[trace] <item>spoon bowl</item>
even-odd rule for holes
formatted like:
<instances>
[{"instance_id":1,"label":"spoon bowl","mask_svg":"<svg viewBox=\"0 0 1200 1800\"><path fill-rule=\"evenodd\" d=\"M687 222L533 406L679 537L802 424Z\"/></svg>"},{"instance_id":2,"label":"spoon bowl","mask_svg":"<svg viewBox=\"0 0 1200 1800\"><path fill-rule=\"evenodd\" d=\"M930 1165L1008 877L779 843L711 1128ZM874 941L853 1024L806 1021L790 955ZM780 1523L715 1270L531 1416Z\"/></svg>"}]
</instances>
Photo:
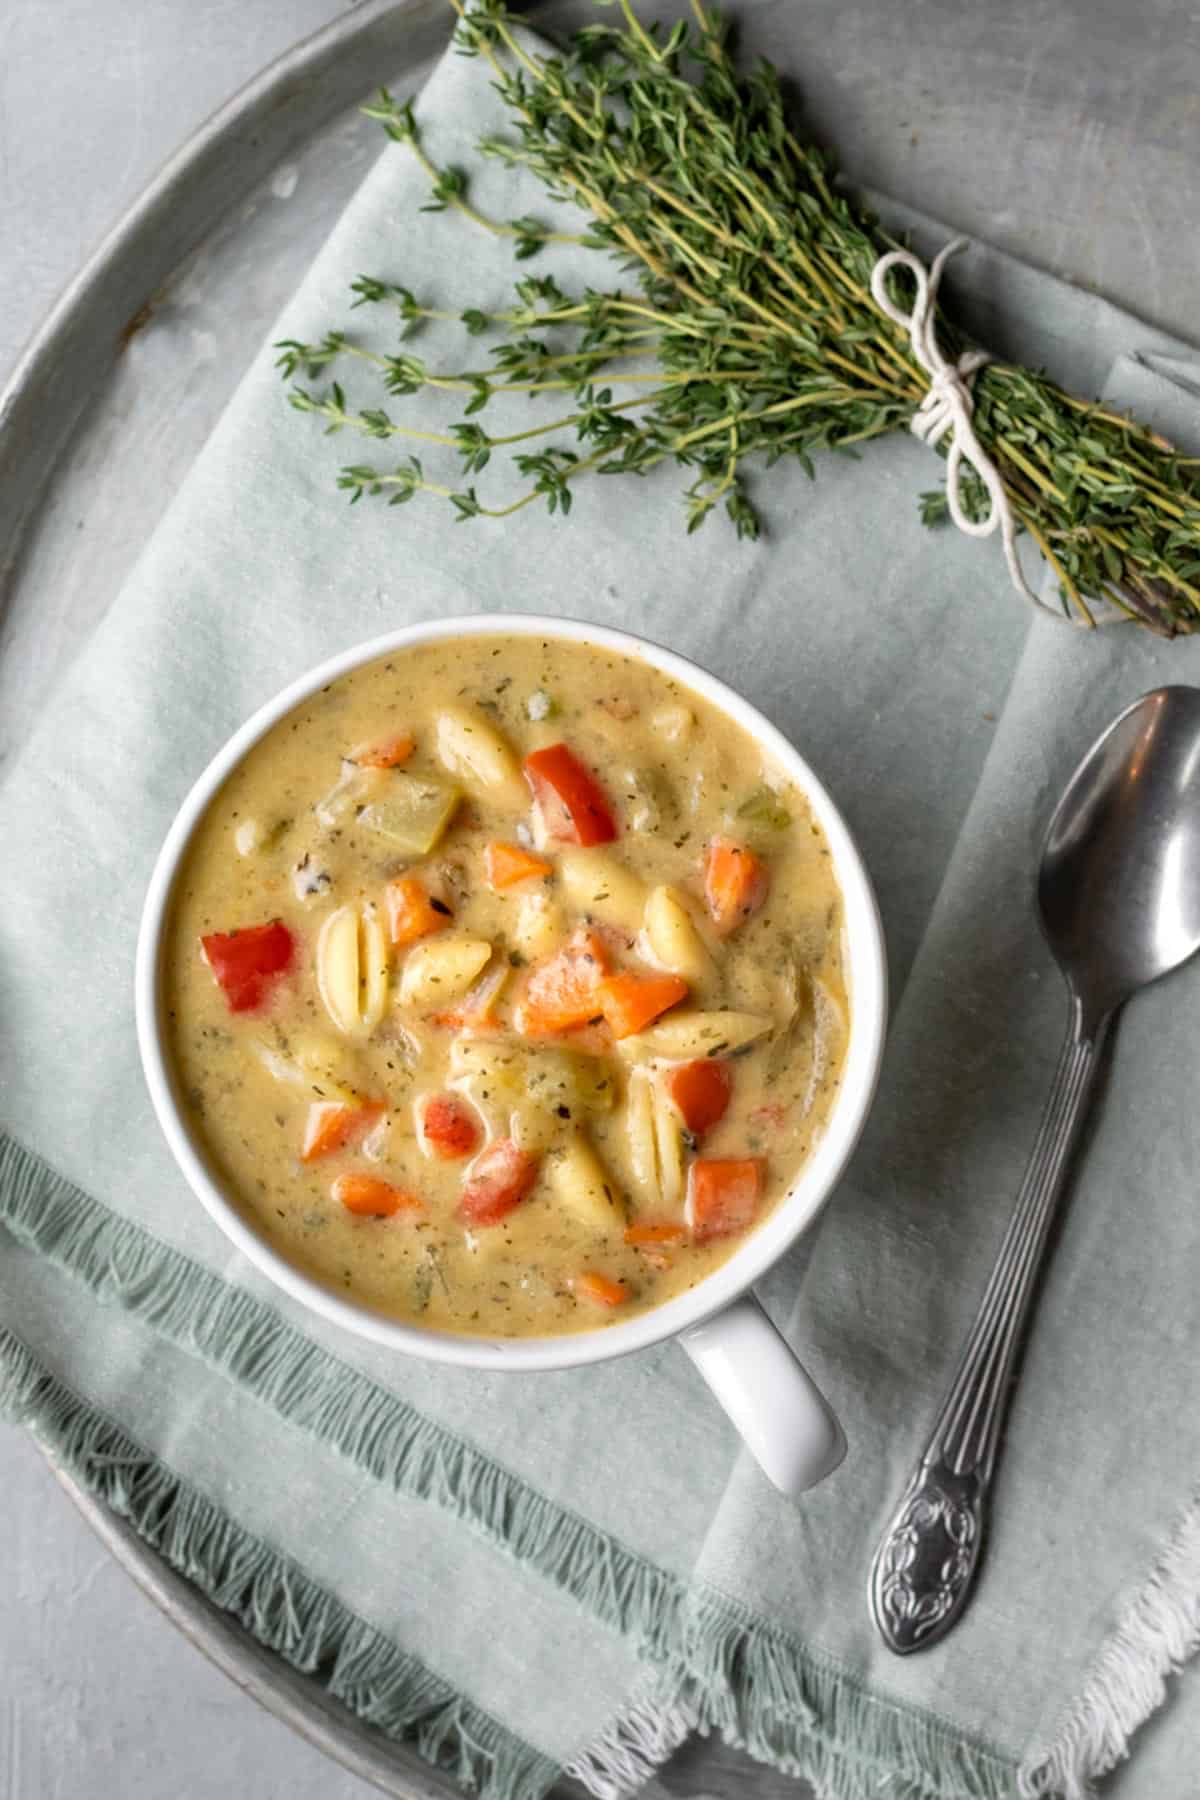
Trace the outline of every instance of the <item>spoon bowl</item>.
<instances>
[{"instance_id":1,"label":"spoon bowl","mask_svg":"<svg viewBox=\"0 0 1200 1800\"><path fill-rule=\"evenodd\" d=\"M1147 694L1118 717L1084 758L1059 802L1046 834L1038 883L1038 906L1045 935L1090 1028L1142 987L1178 966L1200 948L1200 689L1172 685Z\"/></svg>"}]
</instances>

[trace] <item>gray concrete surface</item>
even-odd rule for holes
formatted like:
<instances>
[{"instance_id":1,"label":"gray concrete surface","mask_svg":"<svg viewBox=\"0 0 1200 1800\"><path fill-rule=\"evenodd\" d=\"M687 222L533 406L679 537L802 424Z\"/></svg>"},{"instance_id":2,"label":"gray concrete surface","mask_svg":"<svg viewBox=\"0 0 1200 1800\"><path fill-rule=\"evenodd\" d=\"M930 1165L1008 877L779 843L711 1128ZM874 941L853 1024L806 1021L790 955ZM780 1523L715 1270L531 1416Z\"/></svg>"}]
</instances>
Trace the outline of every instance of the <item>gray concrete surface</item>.
<instances>
[{"instance_id":1,"label":"gray concrete surface","mask_svg":"<svg viewBox=\"0 0 1200 1800\"><path fill-rule=\"evenodd\" d=\"M0 1431L0 1800L285 1800L362 1800L374 1790L335 1766L246 1698L180 1638L109 1557L63 1495L31 1442L13 1429ZM343 10L331 0L156 0L153 5L112 0L0 0L0 375L6 374L30 333L96 242L185 136L272 57Z\"/></svg>"},{"instance_id":2,"label":"gray concrete surface","mask_svg":"<svg viewBox=\"0 0 1200 1800\"><path fill-rule=\"evenodd\" d=\"M1200 5L1179 0L1013 0L806 0L757 5L750 36L802 76L808 67L813 119L857 176L1078 281L1183 334L1200 338L1200 233L1196 232L1200 109ZM349 1800L369 1792L247 1701L182 1641L107 1558L20 1433L0 1434L0 1800L227 1800ZM340 10L331 0L134 0L0 0L0 374L94 242L187 132L272 55ZM698 1800L706 1786L681 1777L671 1787ZM732 1769L719 1786L724 1800L746 1779ZM760 1793L797 1792L772 1779Z\"/></svg>"}]
</instances>

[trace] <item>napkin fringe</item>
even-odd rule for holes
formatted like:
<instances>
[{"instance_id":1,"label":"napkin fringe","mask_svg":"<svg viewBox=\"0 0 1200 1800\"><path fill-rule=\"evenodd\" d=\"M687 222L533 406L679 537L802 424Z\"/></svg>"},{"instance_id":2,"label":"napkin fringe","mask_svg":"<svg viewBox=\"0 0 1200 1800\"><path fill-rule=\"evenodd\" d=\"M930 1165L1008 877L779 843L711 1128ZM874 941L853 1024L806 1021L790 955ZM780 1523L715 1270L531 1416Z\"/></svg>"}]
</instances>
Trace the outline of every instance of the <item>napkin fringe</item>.
<instances>
[{"instance_id":1,"label":"napkin fringe","mask_svg":"<svg viewBox=\"0 0 1200 1800\"><path fill-rule=\"evenodd\" d=\"M14 1140L0 1137L0 1219L17 1240L41 1252L106 1302L119 1304L187 1352L199 1356L299 1429L306 1430L398 1493L430 1502L467 1522L620 1633L662 1676L658 1712L640 1700L575 1758L580 1777L601 1800L631 1792L682 1720L713 1729L774 1766L807 1776L823 1800L860 1800L865 1766L873 1780L889 1777L889 1800L1011 1800L1015 1764L914 1709L868 1695L851 1678L713 1589L692 1591L612 1536L559 1506L471 1444L438 1425L292 1327L271 1306L94 1200ZM274 1649L275 1608L290 1616L297 1569L265 1568L263 1630L253 1606L247 1614L232 1563L234 1603L222 1598L229 1585L219 1565L193 1564L211 1528L184 1534L176 1565ZM405 1715L405 1672L395 1693L374 1656L393 1654L351 1619L338 1660L360 1647L367 1669L349 1704L386 1730ZM160 1498L150 1465L129 1518L141 1535L157 1545L158 1505L173 1515L176 1478L164 1470ZM440 1730L450 1755L459 1729L450 1700L419 1729L435 1751ZM81 1451L77 1470L87 1482L112 1479ZM487 1800L510 1800L498 1774ZM56 1405L53 1389L30 1417ZM237 1528L215 1514L222 1536ZM112 1502L120 1512L125 1497L118 1486Z\"/></svg>"},{"instance_id":2,"label":"napkin fringe","mask_svg":"<svg viewBox=\"0 0 1200 1800\"><path fill-rule=\"evenodd\" d=\"M771 1767L808 1780L818 1800L861 1800L866 1793L886 1794L889 1800L1014 1800L1015 1763L924 1713L868 1693L842 1668L809 1652L787 1634L763 1625L724 1594L710 1588L693 1597L672 1655L627 1708L565 1766L597 1800L629 1800L692 1730L713 1731Z\"/></svg>"},{"instance_id":3,"label":"napkin fringe","mask_svg":"<svg viewBox=\"0 0 1200 1800\"><path fill-rule=\"evenodd\" d=\"M1167 1680L1200 1650L1200 1498L1187 1508L1166 1548L1105 1643L1077 1703L1071 1708L1050 1747L1029 1760L1020 1772L1019 1790L1022 1800L1046 1800L1061 1795L1067 1800L1092 1800L1093 1783L1129 1754L1131 1736L1167 1699Z\"/></svg>"},{"instance_id":4,"label":"napkin fringe","mask_svg":"<svg viewBox=\"0 0 1200 1800\"><path fill-rule=\"evenodd\" d=\"M808 1650L787 1633L762 1623L722 1594L709 1589L693 1599L681 1655L674 1672L678 1692L703 1729L717 1729L726 1740L773 1767L809 1780L819 1800L861 1800L864 1793L885 1792L890 1800L1013 1800L1015 1762L926 1713L867 1691L841 1666Z\"/></svg>"},{"instance_id":5,"label":"napkin fringe","mask_svg":"<svg viewBox=\"0 0 1200 1800\"><path fill-rule=\"evenodd\" d=\"M390 1737L405 1740L428 1762L448 1773L482 1800L530 1800L549 1791L559 1766L458 1693L444 1678L392 1643L309 1578L288 1559L221 1513L207 1498L133 1440L118 1424L48 1372L13 1333L0 1329L0 1414L29 1426L73 1477L118 1515L217 1606L237 1618L255 1638L319 1684L358 1717Z\"/></svg>"},{"instance_id":6,"label":"napkin fringe","mask_svg":"<svg viewBox=\"0 0 1200 1800\"><path fill-rule=\"evenodd\" d=\"M562 1508L477 1447L430 1419L287 1323L272 1307L88 1196L14 1139L0 1135L0 1222L13 1236L86 1285L102 1303L116 1303L180 1348L203 1359L285 1420L336 1450L372 1478L409 1497L431 1502L472 1527L571 1596L604 1623L630 1637L648 1658L662 1659L677 1640L685 1589L682 1583L585 1519Z\"/></svg>"},{"instance_id":7,"label":"napkin fringe","mask_svg":"<svg viewBox=\"0 0 1200 1800\"><path fill-rule=\"evenodd\" d=\"M599 1734L564 1764L564 1773L580 1782L596 1800L623 1800L638 1793L697 1727L699 1722L695 1708L665 1693L661 1678L654 1676L643 1685L627 1707L608 1722Z\"/></svg>"}]
</instances>

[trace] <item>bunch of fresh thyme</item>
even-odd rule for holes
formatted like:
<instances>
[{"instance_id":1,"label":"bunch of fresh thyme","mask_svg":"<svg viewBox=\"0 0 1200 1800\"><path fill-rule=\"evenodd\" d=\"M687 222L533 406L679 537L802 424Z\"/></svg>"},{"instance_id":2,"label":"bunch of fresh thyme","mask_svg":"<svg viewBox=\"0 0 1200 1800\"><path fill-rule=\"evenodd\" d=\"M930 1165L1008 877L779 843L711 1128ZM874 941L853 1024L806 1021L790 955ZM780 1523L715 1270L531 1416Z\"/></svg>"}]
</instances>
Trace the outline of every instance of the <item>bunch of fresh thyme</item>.
<instances>
[{"instance_id":1,"label":"bunch of fresh thyme","mask_svg":"<svg viewBox=\"0 0 1200 1800\"><path fill-rule=\"evenodd\" d=\"M628 287L569 295L549 276L518 281L512 308L498 314L428 308L405 288L366 276L354 282L355 303L395 306L406 333L427 319L457 317L471 336L497 327L506 334L485 368L436 373L411 354L378 355L336 330L317 344L281 343L280 367L311 382L337 361L359 359L395 398L435 388L464 394L463 419L444 434L399 424L384 407L352 408L340 384L291 389L293 406L376 439L429 439L458 453L463 479L483 472L494 452L508 448L530 487L512 505L485 507L473 486L432 482L415 456L393 467L353 464L339 479L354 501L370 492L403 503L420 491L445 496L461 519L512 514L539 497L565 514L580 475L642 474L666 459L688 468L688 530L721 504L741 536L756 536L759 522L744 485L747 464L794 456L811 475L814 451L850 447L908 425L928 386L903 331L882 313L869 294L871 270L886 245L869 218L834 182L831 158L789 130L776 73L767 63L743 75L733 65L722 24L693 0L694 26L645 27L625 0L622 26L582 29L560 55L533 54L520 40L502 0L455 1L460 51L485 58L512 118L512 138L483 140L482 153L531 170L552 196L592 215L583 236L552 232L532 217L498 225L469 205L464 171L434 166L421 146L412 111L384 94L366 112L415 153L432 180L431 211L452 207L511 240L518 260L554 241L580 242L619 257ZM1016 519L1057 573L1064 606L1091 624L1090 594L1165 635L1194 630L1200 618L1200 465L1136 422L1067 394L1040 373L992 361L975 380L975 432L999 470ZM568 397L564 415L525 431L494 436L478 418L495 395L560 391ZM972 517L987 512L987 497L968 469L963 498ZM927 522L943 516L943 494L923 497ZM959 348L954 331L941 321L944 344Z\"/></svg>"}]
</instances>

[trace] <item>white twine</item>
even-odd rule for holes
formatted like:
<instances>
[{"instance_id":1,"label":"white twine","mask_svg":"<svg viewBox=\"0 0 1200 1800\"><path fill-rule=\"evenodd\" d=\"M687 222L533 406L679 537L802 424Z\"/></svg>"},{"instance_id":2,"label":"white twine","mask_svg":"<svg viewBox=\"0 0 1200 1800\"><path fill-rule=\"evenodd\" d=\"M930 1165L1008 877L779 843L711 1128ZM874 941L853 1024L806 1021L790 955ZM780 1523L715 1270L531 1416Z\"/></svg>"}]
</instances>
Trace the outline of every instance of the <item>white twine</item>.
<instances>
[{"instance_id":1,"label":"white twine","mask_svg":"<svg viewBox=\"0 0 1200 1800\"><path fill-rule=\"evenodd\" d=\"M907 249L883 254L874 266L870 282L872 296L889 319L907 330L914 356L930 379L930 387L911 423L911 431L921 442L937 447L949 431L951 438L946 467L946 495L950 517L961 532L982 539L999 530L1012 584L1031 604L1060 618L1061 614L1041 601L1026 582L1017 553L1015 521L1001 476L976 435L972 420L974 405L971 383L977 371L992 359L982 350L967 350L954 362L948 361L937 344L936 301L945 262L968 242L960 236L944 246L928 268ZM960 488L962 462L969 462L988 493L991 508L985 518L973 521L963 509ZM911 312L905 312L888 294L885 277L894 267L905 267L915 280L916 294Z\"/></svg>"}]
</instances>

